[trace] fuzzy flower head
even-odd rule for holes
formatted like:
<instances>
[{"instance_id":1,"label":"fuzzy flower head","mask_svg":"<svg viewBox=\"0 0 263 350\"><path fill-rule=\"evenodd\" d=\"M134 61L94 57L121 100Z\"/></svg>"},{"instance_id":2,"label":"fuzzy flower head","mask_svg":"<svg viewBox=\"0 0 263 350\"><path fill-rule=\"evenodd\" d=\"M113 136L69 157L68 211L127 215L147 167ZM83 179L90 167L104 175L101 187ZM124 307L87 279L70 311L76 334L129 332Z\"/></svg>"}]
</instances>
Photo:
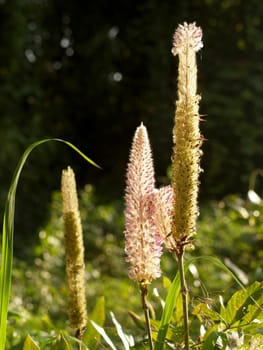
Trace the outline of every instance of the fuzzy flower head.
<instances>
[{"instance_id":1,"label":"fuzzy flower head","mask_svg":"<svg viewBox=\"0 0 263 350\"><path fill-rule=\"evenodd\" d=\"M162 240L164 244L168 250L173 251L176 244L174 238L172 234L172 222L173 216L174 196L173 189L170 185L166 186L159 188L161 189L156 189L155 194L156 211L155 218Z\"/></svg>"},{"instance_id":2,"label":"fuzzy flower head","mask_svg":"<svg viewBox=\"0 0 263 350\"><path fill-rule=\"evenodd\" d=\"M178 26L173 37L173 45L172 52L175 56L186 50L190 49L194 51L195 52L199 51L203 46L202 39L202 30L200 27L196 26L195 22L188 24L185 21L184 24Z\"/></svg>"},{"instance_id":3,"label":"fuzzy flower head","mask_svg":"<svg viewBox=\"0 0 263 350\"><path fill-rule=\"evenodd\" d=\"M127 177L125 199L126 206L125 209L125 238L126 240L125 249L127 256L126 260L130 263L129 272L129 277L141 284L150 284L153 279L161 276L160 265L160 259L162 252L161 241L154 218L155 210L155 186L153 162L150 145L146 127L142 124L136 130L133 140L130 155L127 172Z\"/></svg>"},{"instance_id":4,"label":"fuzzy flower head","mask_svg":"<svg viewBox=\"0 0 263 350\"><path fill-rule=\"evenodd\" d=\"M203 138L200 132L199 121L200 121L199 108L200 97L197 93L197 75L196 52L203 47L202 38L202 30L193 23L191 24L184 23L183 25L179 25L175 32L172 53L178 56L179 61L178 68L178 98L176 102L176 109L173 136L174 145L173 150L172 175L172 181L173 191L175 198L172 231L174 238L178 246L183 247L186 242L189 242L188 238L196 235L196 220L199 212L197 203L199 184L200 162L200 158L202 154L201 147Z\"/></svg>"}]
</instances>

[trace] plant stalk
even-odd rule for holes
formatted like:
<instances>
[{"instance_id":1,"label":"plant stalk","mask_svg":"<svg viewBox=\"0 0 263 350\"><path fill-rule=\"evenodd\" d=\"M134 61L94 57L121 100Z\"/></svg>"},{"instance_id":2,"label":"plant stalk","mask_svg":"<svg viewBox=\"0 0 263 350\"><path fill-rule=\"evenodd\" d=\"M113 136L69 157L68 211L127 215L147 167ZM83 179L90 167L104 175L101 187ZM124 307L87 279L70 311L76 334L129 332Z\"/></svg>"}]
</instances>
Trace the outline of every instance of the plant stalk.
<instances>
[{"instance_id":1,"label":"plant stalk","mask_svg":"<svg viewBox=\"0 0 263 350\"><path fill-rule=\"evenodd\" d=\"M147 294L148 292L147 285L143 283L140 283L140 287L142 300L142 306L144 311L146 324L146 328L148 336L149 342L149 348L150 350L154 350L153 340L152 336L152 332L150 322L150 317L149 308L147 304Z\"/></svg>"},{"instance_id":2,"label":"plant stalk","mask_svg":"<svg viewBox=\"0 0 263 350\"><path fill-rule=\"evenodd\" d=\"M189 325L188 304L188 291L184 268L184 246L182 246L180 250L179 248L176 252L176 253L178 264L180 279L181 288L182 302L183 310L184 330L184 350L190 350L189 339Z\"/></svg>"},{"instance_id":3,"label":"plant stalk","mask_svg":"<svg viewBox=\"0 0 263 350\"><path fill-rule=\"evenodd\" d=\"M75 333L75 337L79 340L78 345L78 350L83 350L82 344L81 341L82 343L83 330L79 329L77 329Z\"/></svg>"}]
</instances>

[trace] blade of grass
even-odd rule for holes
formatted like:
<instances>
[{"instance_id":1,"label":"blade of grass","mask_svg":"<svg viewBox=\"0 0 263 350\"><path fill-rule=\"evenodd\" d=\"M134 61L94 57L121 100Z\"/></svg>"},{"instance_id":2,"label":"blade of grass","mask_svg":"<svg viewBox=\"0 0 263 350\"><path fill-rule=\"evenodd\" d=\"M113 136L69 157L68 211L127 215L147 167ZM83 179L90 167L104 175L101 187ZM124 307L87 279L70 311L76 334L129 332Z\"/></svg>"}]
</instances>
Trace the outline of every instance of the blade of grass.
<instances>
[{"instance_id":1,"label":"blade of grass","mask_svg":"<svg viewBox=\"0 0 263 350\"><path fill-rule=\"evenodd\" d=\"M127 335L124 333L122 327L118 321L117 321L113 312L110 312L111 317L116 329L117 333L123 344L125 350L130 350L130 343L129 343Z\"/></svg>"},{"instance_id":2,"label":"blade of grass","mask_svg":"<svg viewBox=\"0 0 263 350\"><path fill-rule=\"evenodd\" d=\"M113 343L105 331L103 327L98 326L96 323L91 320L92 321L90 321L93 326L97 331L103 338L108 345L109 345L112 350L117 350Z\"/></svg>"},{"instance_id":3,"label":"blade of grass","mask_svg":"<svg viewBox=\"0 0 263 350\"><path fill-rule=\"evenodd\" d=\"M99 168L101 168L89 158L75 146L69 142L61 139L53 138L49 138L38 141L32 144L26 149L19 162L14 173L9 190L5 206L3 221L2 242L1 271L0 269L0 350L5 350L6 334L6 328L8 309L9 299L11 284L12 267L13 257L13 245L14 225L15 205L16 191L20 175L24 165L29 155L33 149L42 144L47 142L54 141L62 142L72 148L91 164Z\"/></svg>"},{"instance_id":4,"label":"blade of grass","mask_svg":"<svg viewBox=\"0 0 263 350\"><path fill-rule=\"evenodd\" d=\"M192 263L198 260L206 260L211 263L212 263L220 268L231 276L240 287L241 289L246 290L245 286L244 286L235 274L222 262L217 258L213 256L202 256L198 257L191 259L190 263Z\"/></svg>"},{"instance_id":5,"label":"blade of grass","mask_svg":"<svg viewBox=\"0 0 263 350\"><path fill-rule=\"evenodd\" d=\"M160 323L159 331L158 332L156 341L155 350L162 350L164 345L164 343L168 329L171 318L174 311L175 304L179 294L181 286L179 273L177 271L177 273L172 283L169 288L165 303L164 309L162 313L162 317ZM185 268L189 268L188 267L190 263L188 261L185 265Z\"/></svg>"}]
</instances>

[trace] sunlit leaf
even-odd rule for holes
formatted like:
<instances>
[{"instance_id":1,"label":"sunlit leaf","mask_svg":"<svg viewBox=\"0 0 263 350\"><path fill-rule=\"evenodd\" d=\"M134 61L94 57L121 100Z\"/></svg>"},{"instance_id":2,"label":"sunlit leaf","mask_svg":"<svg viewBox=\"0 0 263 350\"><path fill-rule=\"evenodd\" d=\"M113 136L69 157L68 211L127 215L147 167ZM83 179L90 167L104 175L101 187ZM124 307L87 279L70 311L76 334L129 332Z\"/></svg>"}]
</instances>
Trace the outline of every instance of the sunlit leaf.
<instances>
[{"instance_id":1,"label":"sunlit leaf","mask_svg":"<svg viewBox=\"0 0 263 350\"><path fill-rule=\"evenodd\" d=\"M164 276L163 275L162 281L164 288L167 289L170 287L171 283L171 281L168 277Z\"/></svg>"},{"instance_id":2,"label":"sunlit leaf","mask_svg":"<svg viewBox=\"0 0 263 350\"><path fill-rule=\"evenodd\" d=\"M231 326L238 324L247 324L251 322L256 319L261 320L263 319L263 282L256 282L249 286L248 286L246 290L241 290L234 293L228 302L226 308L221 310L221 314L226 323Z\"/></svg>"},{"instance_id":3,"label":"sunlit leaf","mask_svg":"<svg viewBox=\"0 0 263 350\"><path fill-rule=\"evenodd\" d=\"M24 343L23 348L23 350L41 350L40 348L31 337L32 336L28 335L27 336Z\"/></svg>"},{"instance_id":4,"label":"sunlit leaf","mask_svg":"<svg viewBox=\"0 0 263 350\"><path fill-rule=\"evenodd\" d=\"M93 326L97 331L103 338L108 345L109 345L112 350L117 350L113 343L103 328L97 325L95 322L91 321L91 323Z\"/></svg>"},{"instance_id":5,"label":"sunlit leaf","mask_svg":"<svg viewBox=\"0 0 263 350\"><path fill-rule=\"evenodd\" d=\"M156 350L162 350L164 345L164 343L169 326L170 321L173 313L177 297L178 297L180 290L180 280L178 272L169 288L167 297L166 297L164 310L163 311L159 329L156 342L155 349Z\"/></svg>"},{"instance_id":6,"label":"sunlit leaf","mask_svg":"<svg viewBox=\"0 0 263 350\"><path fill-rule=\"evenodd\" d=\"M221 321L221 317L219 313L215 311L205 303L201 303L197 305L192 312L192 314L197 316L200 320L207 319L214 321Z\"/></svg>"},{"instance_id":7,"label":"sunlit leaf","mask_svg":"<svg viewBox=\"0 0 263 350\"><path fill-rule=\"evenodd\" d=\"M255 191L250 189L248 192L248 197L250 201L254 204L258 204L257 205L261 204L262 200Z\"/></svg>"},{"instance_id":8,"label":"sunlit leaf","mask_svg":"<svg viewBox=\"0 0 263 350\"><path fill-rule=\"evenodd\" d=\"M132 346L134 345L134 341L133 338L127 335L123 332L122 327L118 321L116 319L113 313L114 312L110 312L111 317L116 329L117 333L123 344L125 350L130 350L130 345Z\"/></svg>"}]
</instances>

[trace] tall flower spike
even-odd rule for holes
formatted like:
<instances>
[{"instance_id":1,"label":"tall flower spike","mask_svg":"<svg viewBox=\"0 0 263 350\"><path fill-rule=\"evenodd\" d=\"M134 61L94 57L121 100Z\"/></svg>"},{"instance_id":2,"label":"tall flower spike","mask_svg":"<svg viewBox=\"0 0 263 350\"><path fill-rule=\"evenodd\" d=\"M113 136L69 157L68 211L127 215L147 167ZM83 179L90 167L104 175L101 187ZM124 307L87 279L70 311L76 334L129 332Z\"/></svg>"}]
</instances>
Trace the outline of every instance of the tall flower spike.
<instances>
[{"instance_id":1,"label":"tall flower spike","mask_svg":"<svg viewBox=\"0 0 263 350\"><path fill-rule=\"evenodd\" d=\"M69 319L71 327L76 330L76 335L80 340L87 323L85 287L85 275L84 252L84 248L80 215L78 207L78 201L74 171L69 166L67 169L62 171L61 187L63 204L63 210L65 245L66 267L69 291L69 306L68 304Z\"/></svg>"},{"instance_id":2,"label":"tall flower spike","mask_svg":"<svg viewBox=\"0 0 263 350\"><path fill-rule=\"evenodd\" d=\"M173 46L172 53L179 56L178 77L178 99L176 102L175 126L173 132L174 145L172 170L172 184L176 200L174 202L174 214L172 231L175 241L180 242L187 241L187 238L193 236L196 232L196 219L198 215L197 197L198 193L200 166L200 162L202 138L199 128L199 104L200 96L196 95L197 79L196 52L202 48L202 30L193 23L189 24L185 23L177 28L173 38Z\"/></svg>"},{"instance_id":3,"label":"tall flower spike","mask_svg":"<svg viewBox=\"0 0 263 350\"><path fill-rule=\"evenodd\" d=\"M150 145L146 128L142 123L136 130L133 140L127 172L127 179L125 199L126 206L125 209L125 240L126 238L125 250L127 255L126 260L130 263L129 272L129 277L135 280L140 284L150 284L153 279L161 276L160 265L160 258L162 251L161 242L155 222L153 218L155 209L154 196L154 186L155 184L153 163Z\"/></svg>"}]
</instances>

